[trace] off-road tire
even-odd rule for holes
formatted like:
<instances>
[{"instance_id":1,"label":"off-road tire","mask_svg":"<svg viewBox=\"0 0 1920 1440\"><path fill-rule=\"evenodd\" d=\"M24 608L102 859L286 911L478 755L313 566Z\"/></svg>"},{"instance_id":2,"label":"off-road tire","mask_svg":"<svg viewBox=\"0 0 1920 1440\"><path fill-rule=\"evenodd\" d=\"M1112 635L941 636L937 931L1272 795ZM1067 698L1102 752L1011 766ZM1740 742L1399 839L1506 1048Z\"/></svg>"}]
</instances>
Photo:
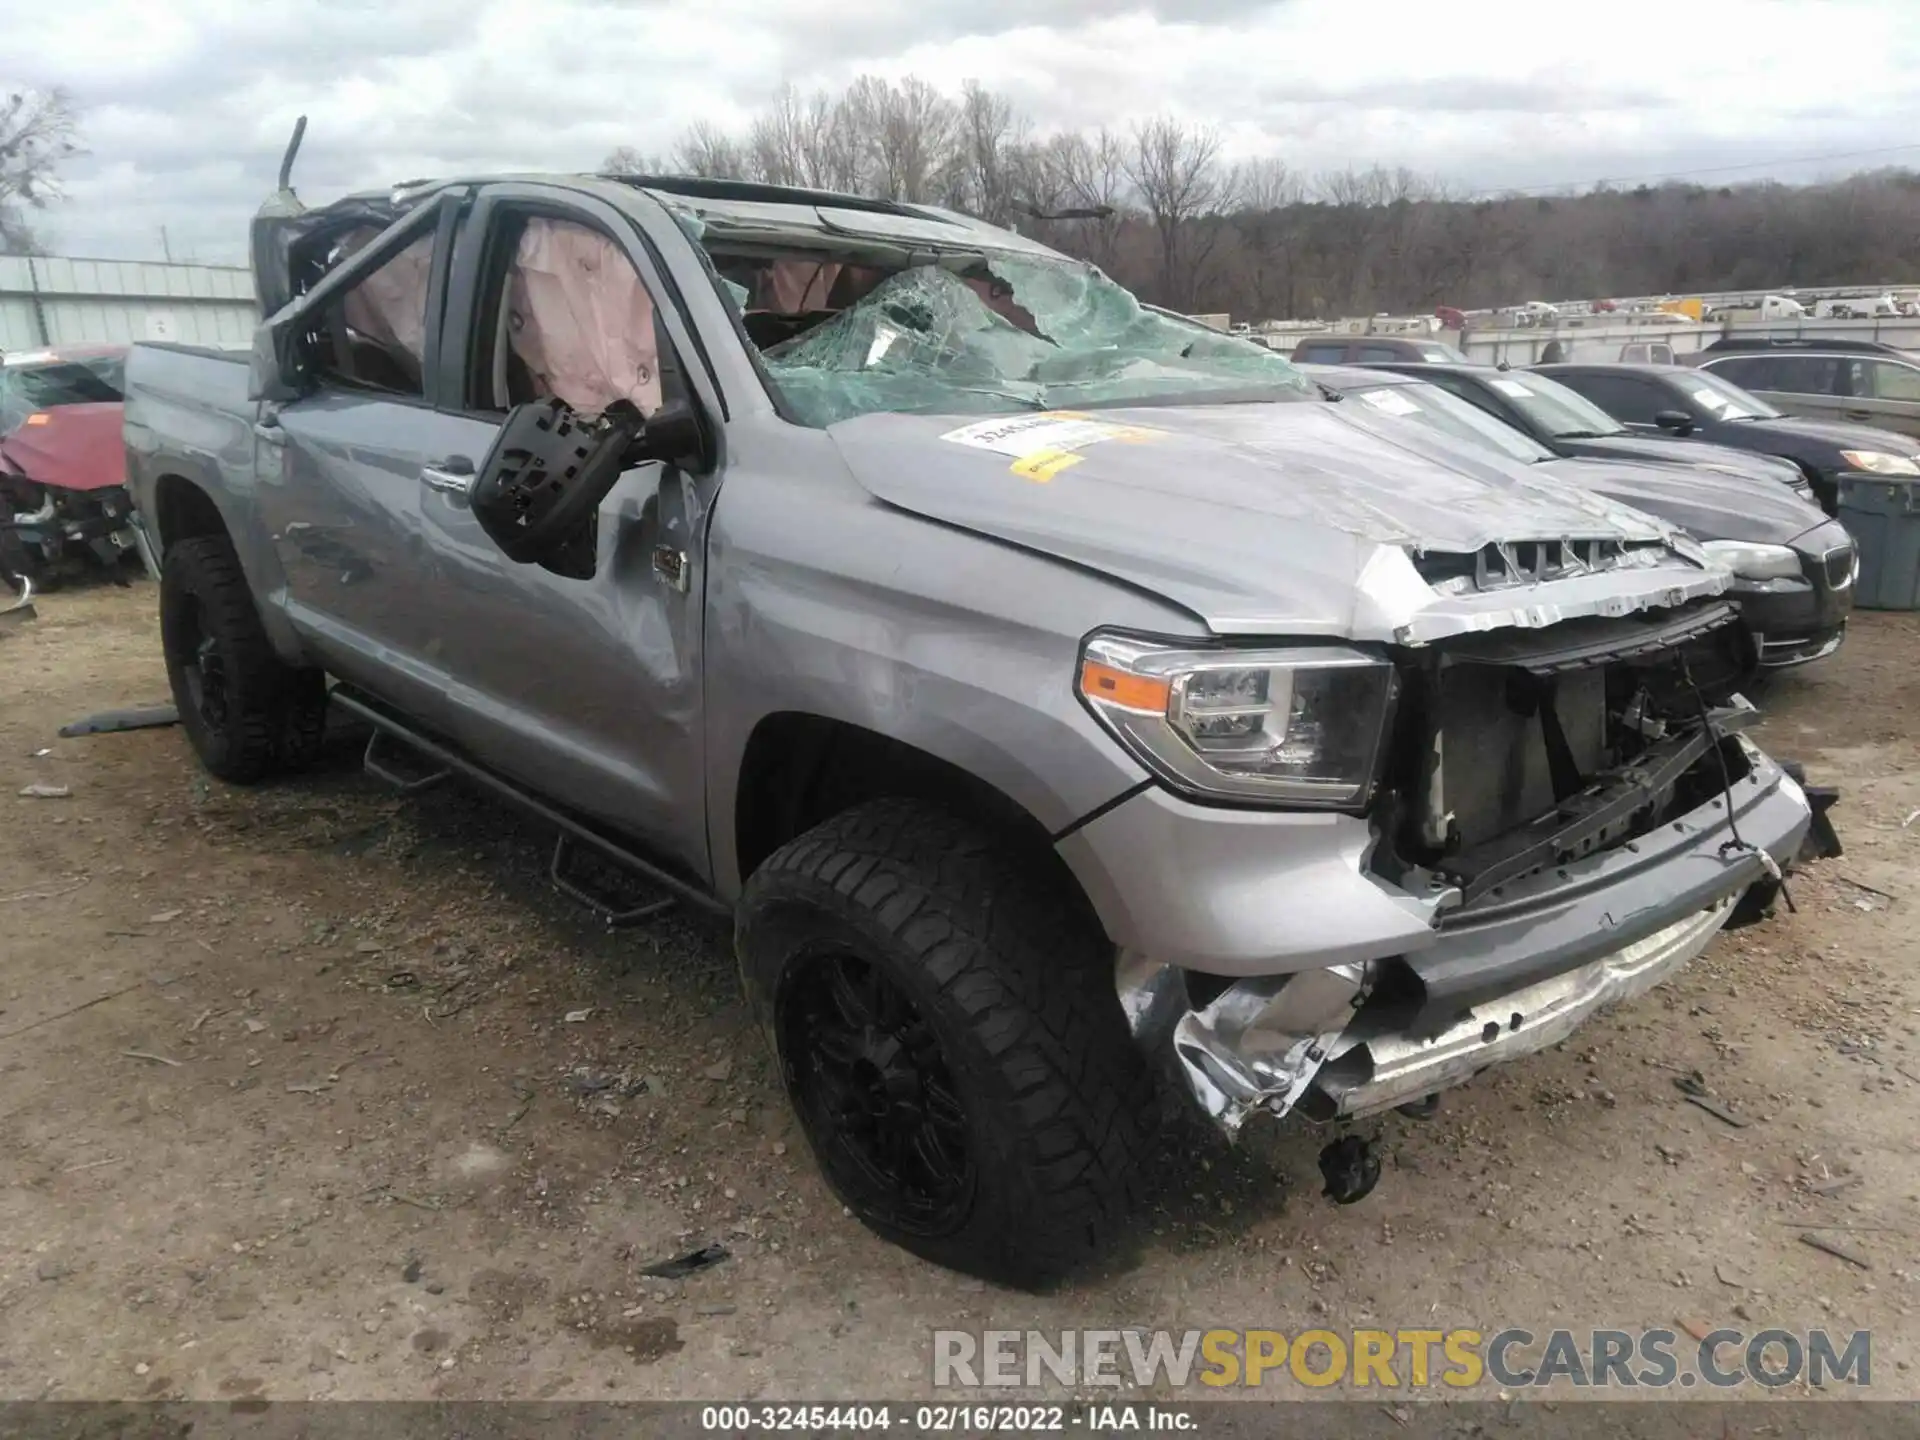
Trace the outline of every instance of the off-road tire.
<instances>
[{"instance_id":1,"label":"off-road tire","mask_svg":"<svg viewBox=\"0 0 1920 1440\"><path fill-rule=\"evenodd\" d=\"M246 784L309 766L318 755L325 729L327 694L324 675L320 670L287 666L272 649L232 544L224 535L182 539L167 549L162 567L160 610L163 647L171 690L183 727L201 763L214 775L231 783ZM202 684L194 675L210 659L218 665L223 696L211 716L200 700Z\"/></svg>"},{"instance_id":2,"label":"off-road tire","mask_svg":"<svg viewBox=\"0 0 1920 1440\"><path fill-rule=\"evenodd\" d=\"M924 802L884 800L861 805L821 824L774 853L749 879L738 910L736 947L748 996L774 1047L777 1065L822 1170L840 1198L876 1233L935 1263L1026 1289L1046 1284L1100 1253L1141 1196L1145 1153L1157 1116L1154 1082L1131 1038L1114 989L1112 950L1045 850L1029 855L1011 838ZM836 952L879 971L925 1020L962 1111L971 1179L949 1220L935 1226L902 1223L896 1206L873 1202L848 1182L842 1136L807 1112L803 1068L813 1062L782 1013L796 974Z\"/></svg>"}]
</instances>

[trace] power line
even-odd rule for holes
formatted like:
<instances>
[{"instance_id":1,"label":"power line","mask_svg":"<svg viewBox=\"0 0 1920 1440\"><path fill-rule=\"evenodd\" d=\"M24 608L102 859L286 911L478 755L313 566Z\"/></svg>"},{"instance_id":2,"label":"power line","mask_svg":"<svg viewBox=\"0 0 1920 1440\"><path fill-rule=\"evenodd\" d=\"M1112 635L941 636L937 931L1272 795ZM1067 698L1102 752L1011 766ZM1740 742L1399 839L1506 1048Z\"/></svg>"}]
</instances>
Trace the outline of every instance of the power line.
<instances>
[{"instance_id":1,"label":"power line","mask_svg":"<svg viewBox=\"0 0 1920 1440\"><path fill-rule=\"evenodd\" d=\"M1920 144L1908 144L1872 149L1810 156L1788 157L1753 162L1638 175L1601 177L1591 180L1532 186L1491 188L1475 192L1474 198L1494 197L1517 194L1523 195L1563 190L1593 190L1606 185L1636 184L1704 175L1865 158L1920 150Z\"/></svg>"}]
</instances>

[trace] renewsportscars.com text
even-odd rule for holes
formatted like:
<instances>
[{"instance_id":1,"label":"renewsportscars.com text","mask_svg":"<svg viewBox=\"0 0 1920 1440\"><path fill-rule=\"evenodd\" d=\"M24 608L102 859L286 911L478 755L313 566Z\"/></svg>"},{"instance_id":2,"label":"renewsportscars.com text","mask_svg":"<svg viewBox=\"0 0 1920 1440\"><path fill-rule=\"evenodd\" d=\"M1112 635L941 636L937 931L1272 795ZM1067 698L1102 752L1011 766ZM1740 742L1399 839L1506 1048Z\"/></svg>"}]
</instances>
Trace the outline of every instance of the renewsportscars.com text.
<instances>
[{"instance_id":1,"label":"renewsportscars.com text","mask_svg":"<svg viewBox=\"0 0 1920 1440\"><path fill-rule=\"evenodd\" d=\"M1114 1330L934 1332L933 1382L936 1387L1038 1387L1046 1384L1237 1387L1281 1386L1419 1389L1440 1386L1461 1389L1487 1384L1509 1389L1553 1386L1626 1389L1847 1384L1863 1388L1871 1384L1871 1331L1713 1330L1700 1339L1668 1329L1530 1330L1512 1327L1489 1333L1471 1329L1239 1330L1172 1331Z\"/></svg>"}]
</instances>

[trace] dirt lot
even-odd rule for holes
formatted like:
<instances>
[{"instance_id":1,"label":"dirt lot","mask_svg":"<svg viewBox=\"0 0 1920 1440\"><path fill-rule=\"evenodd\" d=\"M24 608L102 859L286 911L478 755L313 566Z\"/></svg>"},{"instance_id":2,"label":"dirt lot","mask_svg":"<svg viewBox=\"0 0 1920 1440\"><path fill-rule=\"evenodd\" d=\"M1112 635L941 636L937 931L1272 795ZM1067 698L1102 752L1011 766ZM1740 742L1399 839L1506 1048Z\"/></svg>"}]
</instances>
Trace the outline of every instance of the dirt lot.
<instances>
[{"instance_id":1,"label":"dirt lot","mask_svg":"<svg viewBox=\"0 0 1920 1440\"><path fill-rule=\"evenodd\" d=\"M725 928L676 914L648 930L607 935L547 888L541 835L452 788L396 800L359 775L350 736L322 775L245 793L205 779L176 728L62 741L57 726L95 710L164 699L149 585L59 592L0 656L0 1397L820 1397L927 1393L934 1327L1476 1325L1872 1327L1876 1394L1920 1395L1913 1354L1920 1329L1920 942L1913 925L1920 777L1920 617L1862 615L1843 655L1776 687L1763 742L1845 789L1838 820L1849 853L1796 879L1798 914L1724 938L1677 981L1545 1055L1474 1083L1428 1121L1386 1120L1387 1178L1366 1203L1339 1209L1317 1195L1316 1134L1270 1127L1240 1149L1170 1148L1157 1204L1134 1252L1079 1284L1043 1298L1007 1293L925 1266L867 1236L819 1182L738 1001ZM731 1258L680 1282L648 1280L640 1267L716 1242ZM1674 1081L1697 1068L1743 1129L1685 1101ZM1864 1270L1798 1240L1813 1226L1869 1264ZM16 796L34 783L72 788L69 799Z\"/></svg>"}]
</instances>

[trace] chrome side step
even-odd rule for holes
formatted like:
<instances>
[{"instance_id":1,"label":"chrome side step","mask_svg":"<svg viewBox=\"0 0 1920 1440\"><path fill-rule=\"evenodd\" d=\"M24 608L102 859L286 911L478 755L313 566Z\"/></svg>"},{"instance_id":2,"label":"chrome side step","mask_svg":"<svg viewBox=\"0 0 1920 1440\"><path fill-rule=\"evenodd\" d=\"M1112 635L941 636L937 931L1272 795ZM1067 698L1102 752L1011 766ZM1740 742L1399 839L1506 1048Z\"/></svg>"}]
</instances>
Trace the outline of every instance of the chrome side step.
<instances>
[{"instance_id":1,"label":"chrome side step","mask_svg":"<svg viewBox=\"0 0 1920 1440\"><path fill-rule=\"evenodd\" d=\"M35 618L37 614L33 599L34 589L30 578L22 575L19 579L19 593L12 603L0 607L0 627L6 627Z\"/></svg>"}]
</instances>

